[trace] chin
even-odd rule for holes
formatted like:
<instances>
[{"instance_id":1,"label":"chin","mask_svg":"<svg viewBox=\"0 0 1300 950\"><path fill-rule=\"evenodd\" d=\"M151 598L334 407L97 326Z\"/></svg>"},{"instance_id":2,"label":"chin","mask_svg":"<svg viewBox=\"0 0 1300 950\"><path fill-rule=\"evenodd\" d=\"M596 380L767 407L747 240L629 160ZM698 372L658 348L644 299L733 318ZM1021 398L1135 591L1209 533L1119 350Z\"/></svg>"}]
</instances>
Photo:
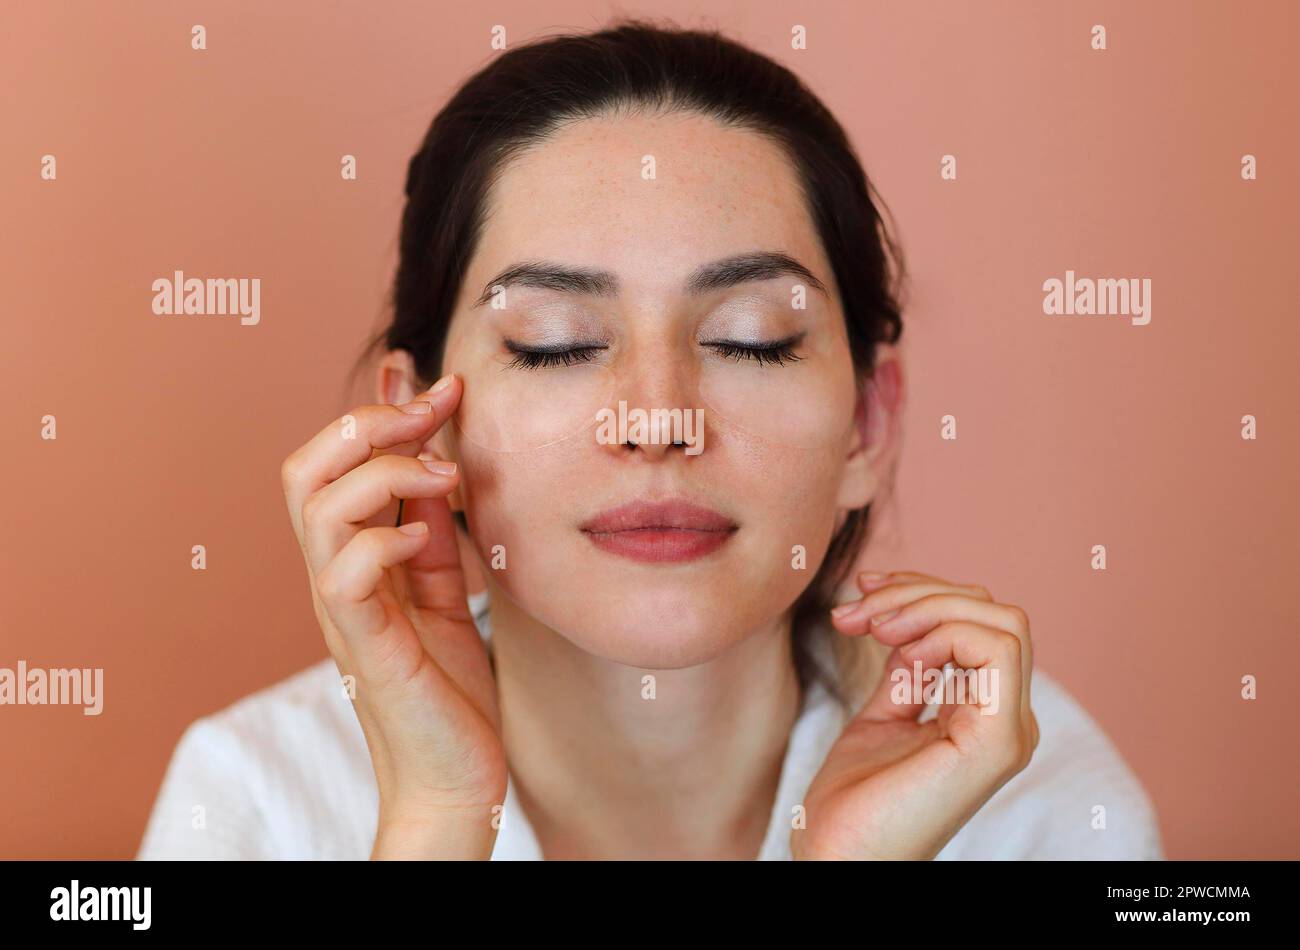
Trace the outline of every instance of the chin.
<instances>
[{"instance_id":1,"label":"chin","mask_svg":"<svg viewBox=\"0 0 1300 950\"><path fill-rule=\"evenodd\" d=\"M747 577L733 558L725 557L669 567L616 563L600 552L583 552L576 559L544 573L548 576L511 577L511 596L520 608L588 654L638 669L679 669L708 663L769 624L790 606L801 590L800 578L788 577L783 584ZM575 579L580 579L580 587L574 591Z\"/></svg>"},{"instance_id":2,"label":"chin","mask_svg":"<svg viewBox=\"0 0 1300 950\"><path fill-rule=\"evenodd\" d=\"M713 603L713 596L704 602L680 592L660 595L613 590L609 595L589 599L569 616L558 617L552 627L575 646L592 655L638 669L661 670L680 669L704 664L716 658L745 638L756 618L737 617L733 605Z\"/></svg>"}]
</instances>

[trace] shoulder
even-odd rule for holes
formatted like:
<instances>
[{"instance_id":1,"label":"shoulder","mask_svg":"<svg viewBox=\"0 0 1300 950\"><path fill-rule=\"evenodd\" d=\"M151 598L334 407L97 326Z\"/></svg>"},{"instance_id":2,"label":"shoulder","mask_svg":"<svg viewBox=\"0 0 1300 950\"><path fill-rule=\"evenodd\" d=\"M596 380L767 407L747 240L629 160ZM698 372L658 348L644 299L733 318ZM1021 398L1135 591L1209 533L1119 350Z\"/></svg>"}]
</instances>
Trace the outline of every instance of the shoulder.
<instances>
[{"instance_id":1,"label":"shoulder","mask_svg":"<svg viewBox=\"0 0 1300 950\"><path fill-rule=\"evenodd\" d=\"M364 820L377 812L377 799L364 738L334 661L329 658L191 723L182 734L171 757L141 845L138 858L234 858L365 857L370 847Z\"/></svg>"},{"instance_id":2,"label":"shoulder","mask_svg":"<svg viewBox=\"0 0 1300 950\"><path fill-rule=\"evenodd\" d=\"M939 859L1074 859L1161 860L1163 855L1155 811L1141 783L1100 726L1054 677L1035 669L1031 686L1032 704L1040 729L1040 742L1029 765L1000 789L939 854Z\"/></svg>"}]
</instances>

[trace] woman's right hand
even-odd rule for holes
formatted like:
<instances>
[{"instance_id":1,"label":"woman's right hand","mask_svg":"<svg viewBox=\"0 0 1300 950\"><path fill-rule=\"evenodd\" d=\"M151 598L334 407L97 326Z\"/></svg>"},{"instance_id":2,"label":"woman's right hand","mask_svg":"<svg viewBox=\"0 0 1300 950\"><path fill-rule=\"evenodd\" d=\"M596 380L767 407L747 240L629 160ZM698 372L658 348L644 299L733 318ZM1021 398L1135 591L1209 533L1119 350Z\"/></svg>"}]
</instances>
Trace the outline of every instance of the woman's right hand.
<instances>
[{"instance_id":1,"label":"woman's right hand","mask_svg":"<svg viewBox=\"0 0 1300 950\"><path fill-rule=\"evenodd\" d=\"M454 524L446 498L459 482L455 465L421 455L421 448L452 415L463 391L460 379L450 375L406 406L365 405L336 420L283 461L282 480L291 519L307 564L316 614L328 647L342 674L352 677L353 703L369 749L379 788L379 823L372 857L489 858L496 836L493 805L503 805L508 777L494 677L483 641L470 613ZM405 499L402 527L381 520L397 499ZM354 419L352 438L344 425Z\"/></svg>"}]
</instances>

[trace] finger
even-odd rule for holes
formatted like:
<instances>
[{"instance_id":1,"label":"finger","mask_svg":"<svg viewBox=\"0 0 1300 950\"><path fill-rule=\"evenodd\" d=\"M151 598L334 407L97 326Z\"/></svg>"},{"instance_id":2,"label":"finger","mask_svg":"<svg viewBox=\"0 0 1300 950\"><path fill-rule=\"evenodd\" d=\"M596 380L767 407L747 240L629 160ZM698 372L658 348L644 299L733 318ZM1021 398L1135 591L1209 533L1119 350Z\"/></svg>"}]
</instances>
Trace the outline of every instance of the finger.
<instances>
[{"instance_id":1,"label":"finger","mask_svg":"<svg viewBox=\"0 0 1300 950\"><path fill-rule=\"evenodd\" d=\"M879 613L871 619L869 633L884 644L900 645L920 638L943 622L965 620L1008 632L1017 637L1021 645L1021 675L1024 685L1021 699L1024 713L1028 714L1033 660L1032 644L1027 613L1017 606L986 601L955 594L939 593L924 596L902 606L890 617Z\"/></svg>"},{"instance_id":2,"label":"finger","mask_svg":"<svg viewBox=\"0 0 1300 950\"><path fill-rule=\"evenodd\" d=\"M308 497L302 508L303 536L309 563L313 571L319 571L365 526L365 522L395 500L447 495L454 489L459 481L455 463L434 459L428 461L397 455L380 455L354 468ZM408 521L423 520L410 515Z\"/></svg>"},{"instance_id":3,"label":"finger","mask_svg":"<svg viewBox=\"0 0 1300 950\"><path fill-rule=\"evenodd\" d=\"M924 637L900 648L901 658L910 664L919 661L924 669L940 669L951 662L962 680L953 684L956 698L974 698L975 703L963 703L953 710L948 725L950 737L963 751L982 750L995 766L1009 769L1022 767L1021 758L1032 750L1026 719L1020 714L1022 681L1019 639L1008 632L963 621L942 623ZM952 694L944 693L945 701L955 698Z\"/></svg>"},{"instance_id":4,"label":"finger","mask_svg":"<svg viewBox=\"0 0 1300 950\"><path fill-rule=\"evenodd\" d=\"M1007 607L998 612L991 608L1002 607L954 594L938 594L925 597L902 609L917 612L914 616L933 616L933 623L926 624L910 621L911 630L904 628L901 635L894 635L892 620L888 625L888 635L873 634L878 640L893 647L887 660L885 672L874 694L860 713L865 718L879 721L915 718L925 709L927 689L941 688L942 663L926 668L922 657L905 656L903 648L921 638L946 620L967 621L984 624L1000 629L992 620L1006 621L1010 615ZM940 706L940 725L946 725L947 707Z\"/></svg>"},{"instance_id":5,"label":"finger","mask_svg":"<svg viewBox=\"0 0 1300 950\"><path fill-rule=\"evenodd\" d=\"M923 692L923 681L920 692L913 686L915 669L902 657L900 648L894 648L887 658L883 675L874 693L858 713L856 718L876 722L917 719L926 708Z\"/></svg>"},{"instance_id":6,"label":"finger","mask_svg":"<svg viewBox=\"0 0 1300 950\"><path fill-rule=\"evenodd\" d=\"M991 600L983 588L949 584L940 580L927 577L921 580L892 582L867 594L858 601L850 601L835 608L831 613L832 625L847 636L860 635L870 632L870 622L873 616L888 613L923 597L941 593L954 593L985 600Z\"/></svg>"},{"instance_id":7,"label":"finger","mask_svg":"<svg viewBox=\"0 0 1300 950\"><path fill-rule=\"evenodd\" d=\"M1018 607L973 598L968 595L942 590L911 599L894 610L876 614L870 618L869 632L883 643L897 645L918 639L945 620L967 620L1004 630L1027 642L1029 635L1027 618Z\"/></svg>"},{"instance_id":8,"label":"finger","mask_svg":"<svg viewBox=\"0 0 1300 950\"><path fill-rule=\"evenodd\" d=\"M991 599L987 589L980 585L959 584L940 577L917 572L905 571L882 572L862 571L855 577L859 588L865 594L892 583L921 582L948 586L969 591L975 596Z\"/></svg>"},{"instance_id":9,"label":"finger","mask_svg":"<svg viewBox=\"0 0 1300 950\"><path fill-rule=\"evenodd\" d=\"M301 509L307 497L371 458L375 450L401 447L401 454L416 455L421 447L446 421L454 411L463 389L458 377L450 373L419 398L403 407L380 405L359 407L327 426L285 460L281 467L282 485L296 533L302 539ZM422 404L426 404L431 408L422 411Z\"/></svg>"},{"instance_id":10,"label":"finger","mask_svg":"<svg viewBox=\"0 0 1300 950\"><path fill-rule=\"evenodd\" d=\"M450 619L472 622L473 616L469 609L467 590L457 537L457 528L447 497L436 496L409 499L404 506L403 518L426 522L430 529L429 543L404 566L407 601L419 608L433 611Z\"/></svg>"},{"instance_id":11,"label":"finger","mask_svg":"<svg viewBox=\"0 0 1300 950\"><path fill-rule=\"evenodd\" d=\"M361 531L347 543L316 577L316 588L322 604L342 637L349 656L372 663L379 657L377 637L390 623L390 609L376 593L386 570L414 556L425 546L429 537L429 527L420 521L400 527L373 527ZM418 639L410 637L416 648L423 652Z\"/></svg>"}]
</instances>

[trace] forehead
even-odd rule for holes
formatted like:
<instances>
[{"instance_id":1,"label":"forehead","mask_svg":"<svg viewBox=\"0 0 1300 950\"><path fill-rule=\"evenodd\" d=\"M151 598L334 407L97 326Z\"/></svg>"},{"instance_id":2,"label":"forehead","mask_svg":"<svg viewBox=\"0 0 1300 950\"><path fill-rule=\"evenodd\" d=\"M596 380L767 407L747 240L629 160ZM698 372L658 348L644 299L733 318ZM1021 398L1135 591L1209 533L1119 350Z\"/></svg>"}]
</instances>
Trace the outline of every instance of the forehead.
<instances>
[{"instance_id":1,"label":"forehead","mask_svg":"<svg viewBox=\"0 0 1300 950\"><path fill-rule=\"evenodd\" d=\"M626 289L648 292L677 292L688 274L705 261L756 251L780 251L800 261L829 283L831 276L792 162L772 139L753 131L729 128L697 114L606 116L572 122L508 162L489 193L483 230L461 294L471 300L500 269L524 261L556 261L613 271Z\"/></svg>"}]
</instances>

